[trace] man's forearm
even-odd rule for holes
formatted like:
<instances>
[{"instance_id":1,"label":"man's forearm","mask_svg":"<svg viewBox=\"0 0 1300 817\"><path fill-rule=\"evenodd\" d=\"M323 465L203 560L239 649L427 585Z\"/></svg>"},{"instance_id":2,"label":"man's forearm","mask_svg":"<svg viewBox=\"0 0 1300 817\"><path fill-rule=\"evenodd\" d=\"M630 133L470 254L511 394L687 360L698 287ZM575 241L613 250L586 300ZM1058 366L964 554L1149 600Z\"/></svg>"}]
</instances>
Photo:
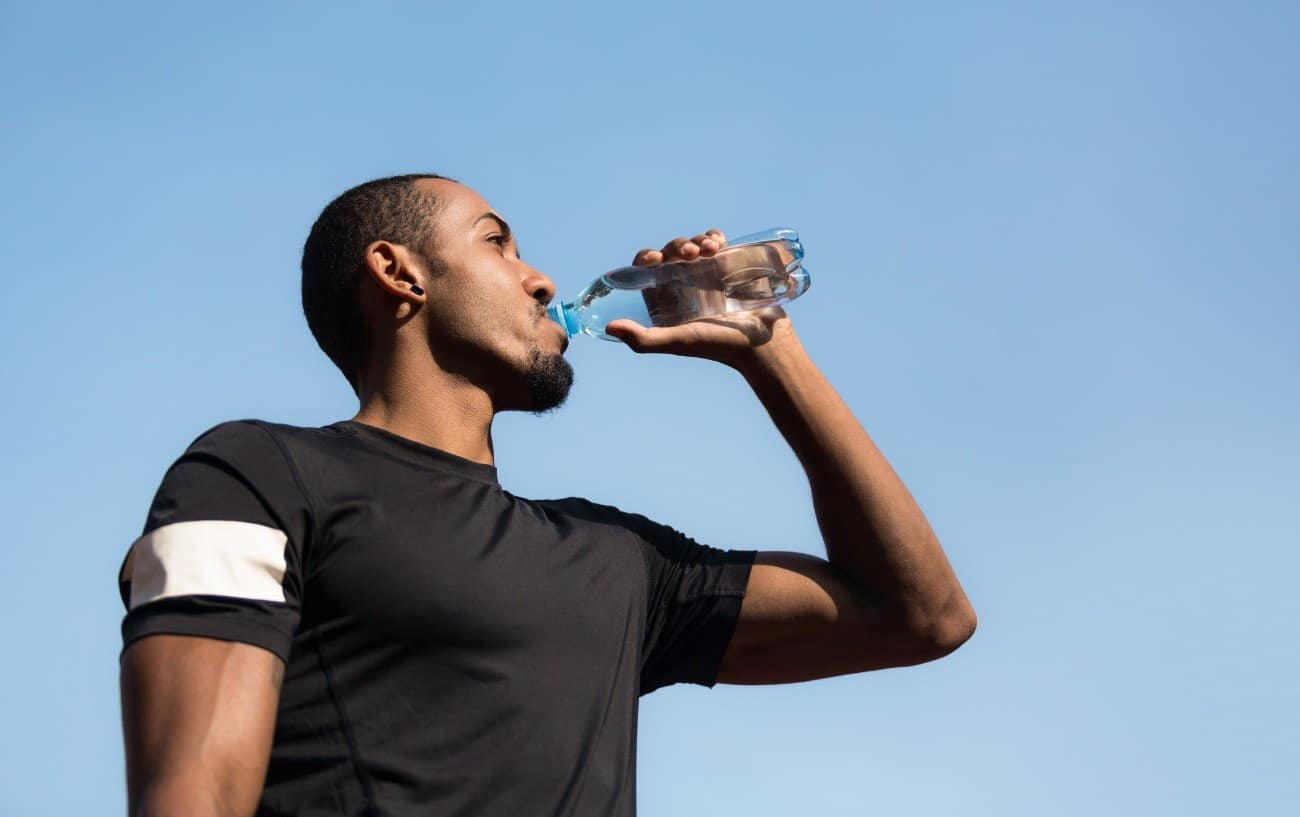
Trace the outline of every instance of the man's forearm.
<instances>
[{"instance_id":1,"label":"man's forearm","mask_svg":"<svg viewBox=\"0 0 1300 817\"><path fill-rule=\"evenodd\" d=\"M753 356L736 367L747 380L804 467L810 483L815 510L830 562L860 584L910 634L944 648L954 648L968 637L976 626L974 613L930 525L909 492L836 391L808 357L788 321L780 321L770 341L754 350Z\"/></svg>"}]
</instances>

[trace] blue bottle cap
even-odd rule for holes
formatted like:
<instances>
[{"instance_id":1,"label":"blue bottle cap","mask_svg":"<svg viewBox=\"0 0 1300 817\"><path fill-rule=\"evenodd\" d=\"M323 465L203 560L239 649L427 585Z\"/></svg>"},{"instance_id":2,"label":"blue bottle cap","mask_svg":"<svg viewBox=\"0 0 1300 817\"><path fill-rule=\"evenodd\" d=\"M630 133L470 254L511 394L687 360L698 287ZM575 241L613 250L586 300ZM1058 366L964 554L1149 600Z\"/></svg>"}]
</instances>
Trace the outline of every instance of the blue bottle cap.
<instances>
[{"instance_id":1,"label":"blue bottle cap","mask_svg":"<svg viewBox=\"0 0 1300 817\"><path fill-rule=\"evenodd\" d=\"M569 337L573 337L581 331L581 326L576 313L576 309L573 303L567 303L555 302L548 307L547 312L548 316L565 330Z\"/></svg>"}]
</instances>

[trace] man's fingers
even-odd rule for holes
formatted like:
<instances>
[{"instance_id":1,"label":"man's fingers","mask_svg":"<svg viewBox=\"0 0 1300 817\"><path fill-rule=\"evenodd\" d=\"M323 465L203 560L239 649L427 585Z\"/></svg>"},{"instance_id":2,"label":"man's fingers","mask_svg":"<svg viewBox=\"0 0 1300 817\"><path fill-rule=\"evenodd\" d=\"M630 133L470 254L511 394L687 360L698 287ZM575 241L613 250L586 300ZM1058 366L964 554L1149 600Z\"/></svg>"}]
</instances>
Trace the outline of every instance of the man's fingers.
<instances>
[{"instance_id":1,"label":"man's fingers","mask_svg":"<svg viewBox=\"0 0 1300 817\"><path fill-rule=\"evenodd\" d=\"M663 255L666 260L684 259L689 260L698 256L700 251L699 246L692 242L690 239L679 237L667 243L662 250Z\"/></svg>"},{"instance_id":2,"label":"man's fingers","mask_svg":"<svg viewBox=\"0 0 1300 817\"><path fill-rule=\"evenodd\" d=\"M606 333L622 341L636 353L663 351L670 351L680 342L675 333L662 329L649 328L629 319L617 319L608 323L605 328Z\"/></svg>"},{"instance_id":3,"label":"man's fingers","mask_svg":"<svg viewBox=\"0 0 1300 817\"><path fill-rule=\"evenodd\" d=\"M690 240L701 248L701 255L712 255L721 249L725 244L725 236L718 230L712 229L695 236Z\"/></svg>"},{"instance_id":4,"label":"man's fingers","mask_svg":"<svg viewBox=\"0 0 1300 817\"><path fill-rule=\"evenodd\" d=\"M677 237L668 242L662 249L663 254L666 256L670 254L678 254L683 246L690 243L689 239L682 237Z\"/></svg>"},{"instance_id":5,"label":"man's fingers","mask_svg":"<svg viewBox=\"0 0 1300 817\"><path fill-rule=\"evenodd\" d=\"M645 328L635 322L628 319L617 319L607 324L604 330L607 334L620 340L637 352L641 352L645 348L643 347Z\"/></svg>"},{"instance_id":6,"label":"man's fingers","mask_svg":"<svg viewBox=\"0 0 1300 817\"><path fill-rule=\"evenodd\" d=\"M606 324L605 333L623 342L636 353L656 353L687 354L692 344L697 344L700 340L699 327L690 324L671 327L647 327L629 319L616 319Z\"/></svg>"},{"instance_id":7,"label":"man's fingers","mask_svg":"<svg viewBox=\"0 0 1300 817\"><path fill-rule=\"evenodd\" d=\"M723 248L726 243L725 235L715 228L690 238L680 237L673 239L663 246L662 250L657 251L647 248L637 252L632 264L642 266L682 260L692 260L702 255L711 256Z\"/></svg>"},{"instance_id":8,"label":"man's fingers","mask_svg":"<svg viewBox=\"0 0 1300 817\"><path fill-rule=\"evenodd\" d=\"M633 266L654 265L663 262L663 257L661 252L648 248L639 251L633 259Z\"/></svg>"}]
</instances>

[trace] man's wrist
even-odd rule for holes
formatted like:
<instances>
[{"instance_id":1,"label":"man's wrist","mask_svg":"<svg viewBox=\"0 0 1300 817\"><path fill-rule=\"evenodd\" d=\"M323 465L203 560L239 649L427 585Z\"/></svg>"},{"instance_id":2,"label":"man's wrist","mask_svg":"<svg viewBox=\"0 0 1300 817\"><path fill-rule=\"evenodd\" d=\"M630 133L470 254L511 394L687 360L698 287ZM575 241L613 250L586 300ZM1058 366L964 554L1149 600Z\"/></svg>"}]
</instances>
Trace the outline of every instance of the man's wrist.
<instances>
[{"instance_id":1,"label":"man's wrist","mask_svg":"<svg viewBox=\"0 0 1300 817\"><path fill-rule=\"evenodd\" d=\"M731 364L751 385L780 376L806 358L806 354L794 330L792 323L786 318L773 323L771 336L764 342L748 349Z\"/></svg>"}]
</instances>

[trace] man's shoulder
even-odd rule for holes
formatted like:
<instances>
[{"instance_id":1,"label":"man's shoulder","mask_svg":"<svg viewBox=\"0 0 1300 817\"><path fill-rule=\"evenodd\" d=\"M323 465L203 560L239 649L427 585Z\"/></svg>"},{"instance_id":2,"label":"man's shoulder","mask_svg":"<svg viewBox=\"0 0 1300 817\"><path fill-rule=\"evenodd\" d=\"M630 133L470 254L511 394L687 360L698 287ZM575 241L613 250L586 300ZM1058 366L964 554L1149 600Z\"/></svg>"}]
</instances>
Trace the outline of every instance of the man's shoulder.
<instances>
[{"instance_id":1,"label":"man's shoulder","mask_svg":"<svg viewBox=\"0 0 1300 817\"><path fill-rule=\"evenodd\" d=\"M546 508L548 513L561 515L590 524L615 526L633 532L643 539L652 540L677 531L640 513L628 511L614 505L594 501L583 497L572 496L558 499L534 500L536 504Z\"/></svg>"},{"instance_id":2,"label":"man's shoulder","mask_svg":"<svg viewBox=\"0 0 1300 817\"><path fill-rule=\"evenodd\" d=\"M570 496L559 498L528 500L527 501L555 513L588 520L594 522L615 521L628 513L615 506L601 503L582 497Z\"/></svg>"},{"instance_id":3,"label":"man's shoulder","mask_svg":"<svg viewBox=\"0 0 1300 817\"><path fill-rule=\"evenodd\" d=\"M202 447L265 448L269 446L282 447L289 444L300 445L310 445L328 439L347 435L352 433L336 423L324 426L305 426L256 418L242 418L218 422L202 431L190 444L190 448Z\"/></svg>"},{"instance_id":4,"label":"man's shoulder","mask_svg":"<svg viewBox=\"0 0 1300 817\"><path fill-rule=\"evenodd\" d=\"M330 458L330 451L337 446L331 442L352 434L350 430L335 424L320 427L304 426L252 417L221 421L208 427L196 436L176 462L197 460L217 463L218 467L231 468L251 478L270 480L288 478L301 483L304 473L317 472L319 463Z\"/></svg>"}]
</instances>

